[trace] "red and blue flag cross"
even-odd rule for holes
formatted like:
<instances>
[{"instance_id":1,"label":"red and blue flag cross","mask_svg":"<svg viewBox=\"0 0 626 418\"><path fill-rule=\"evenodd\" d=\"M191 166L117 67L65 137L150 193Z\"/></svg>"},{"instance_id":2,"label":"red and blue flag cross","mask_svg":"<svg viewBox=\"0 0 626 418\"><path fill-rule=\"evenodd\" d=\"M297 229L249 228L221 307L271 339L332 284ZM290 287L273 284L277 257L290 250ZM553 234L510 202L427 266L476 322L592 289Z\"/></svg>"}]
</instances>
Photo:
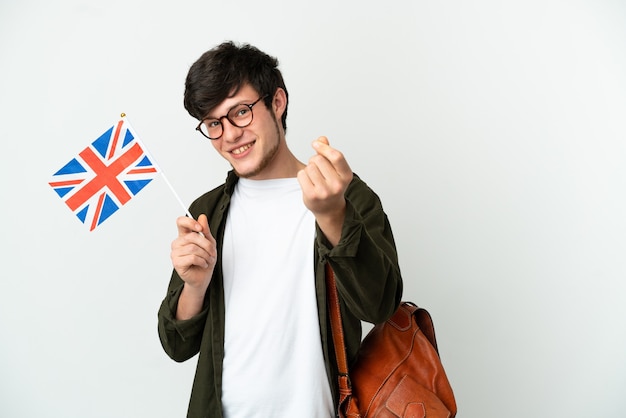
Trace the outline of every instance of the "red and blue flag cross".
<instances>
[{"instance_id":1,"label":"red and blue flag cross","mask_svg":"<svg viewBox=\"0 0 626 418\"><path fill-rule=\"evenodd\" d=\"M79 219L93 230L126 203L152 180L158 171L130 130L128 125L123 118L62 168L53 175L53 180L49 183Z\"/></svg>"}]
</instances>

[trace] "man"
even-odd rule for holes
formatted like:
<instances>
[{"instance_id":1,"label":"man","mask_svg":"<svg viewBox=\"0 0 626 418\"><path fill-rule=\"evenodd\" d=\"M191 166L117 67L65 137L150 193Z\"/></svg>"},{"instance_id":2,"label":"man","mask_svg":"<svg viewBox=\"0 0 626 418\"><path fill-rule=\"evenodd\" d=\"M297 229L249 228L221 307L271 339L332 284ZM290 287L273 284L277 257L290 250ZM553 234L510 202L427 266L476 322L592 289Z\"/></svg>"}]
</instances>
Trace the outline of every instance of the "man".
<instances>
[{"instance_id":1,"label":"man","mask_svg":"<svg viewBox=\"0 0 626 418\"><path fill-rule=\"evenodd\" d=\"M203 54L188 70L184 100L187 111L201 122L196 128L233 167L224 184L198 198L189 209L194 218L177 218L178 237L172 243L171 259L174 267L168 291L159 311L159 335L165 352L176 361L184 361L199 353L188 413L188 417L334 417L338 395L337 369L327 311L324 265L329 262L335 271L342 312L348 358L353 361L361 339L361 320L379 324L390 317L400 302L402 283L391 228L377 196L351 170L342 153L331 147L325 136L313 141L314 156L305 165L290 152L285 139L288 94L276 59L251 46L226 42Z\"/></svg>"}]
</instances>

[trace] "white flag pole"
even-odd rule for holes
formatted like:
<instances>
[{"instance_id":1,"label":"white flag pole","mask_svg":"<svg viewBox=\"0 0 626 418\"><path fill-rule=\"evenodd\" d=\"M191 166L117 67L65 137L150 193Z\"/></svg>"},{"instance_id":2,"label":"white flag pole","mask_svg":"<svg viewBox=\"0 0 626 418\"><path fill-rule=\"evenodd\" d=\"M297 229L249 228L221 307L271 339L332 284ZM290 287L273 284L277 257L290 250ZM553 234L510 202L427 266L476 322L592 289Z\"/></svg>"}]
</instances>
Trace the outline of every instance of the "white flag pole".
<instances>
[{"instance_id":1,"label":"white flag pole","mask_svg":"<svg viewBox=\"0 0 626 418\"><path fill-rule=\"evenodd\" d=\"M145 154L147 155L151 162L156 168L161 175L166 184L185 212L188 217L194 219L171 184L158 164L155 159L150 153L148 149L145 145L141 140L127 118L125 113L121 113L121 118L123 118L128 126L134 134L135 138L141 145Z\"/></svg>"}]
</instances>

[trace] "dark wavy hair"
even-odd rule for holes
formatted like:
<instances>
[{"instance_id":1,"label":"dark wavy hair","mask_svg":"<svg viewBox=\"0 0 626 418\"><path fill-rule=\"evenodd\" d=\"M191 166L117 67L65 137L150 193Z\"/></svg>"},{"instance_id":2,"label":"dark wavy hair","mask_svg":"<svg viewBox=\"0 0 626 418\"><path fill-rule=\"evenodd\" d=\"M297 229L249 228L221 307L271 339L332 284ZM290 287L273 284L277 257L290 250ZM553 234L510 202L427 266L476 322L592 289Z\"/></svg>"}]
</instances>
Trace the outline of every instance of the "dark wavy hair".
<instances>
[{"instance_id":1,"label":"dark wavy hair","mask_svg":"<svg viewBox=\"0 0 626 418\"><path fill-rule=\"evenodd\" d=\"M221 44L206 52L191 66L186 78L184 98L184 105L189 114L198 120L202 120L214 108L227 98L237 93L245 84L250 84L261 96L268 94L264 101L266 107L271 110L271 106L274 94L279 87L283 89L288 97L287 90L281 73L278 67L278 60L255 47L248 44L237 45L232 40ZM282 116L282 126L286 130L287 107Z\"/></svg>"}]
</instances>

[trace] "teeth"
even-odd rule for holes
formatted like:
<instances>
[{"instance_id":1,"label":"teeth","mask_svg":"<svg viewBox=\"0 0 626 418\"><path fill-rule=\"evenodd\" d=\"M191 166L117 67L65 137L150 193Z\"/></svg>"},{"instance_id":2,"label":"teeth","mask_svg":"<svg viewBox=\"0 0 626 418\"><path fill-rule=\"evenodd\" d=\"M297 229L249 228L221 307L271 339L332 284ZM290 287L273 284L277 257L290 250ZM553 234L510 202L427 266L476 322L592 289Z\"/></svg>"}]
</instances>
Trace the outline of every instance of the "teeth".
<instances>
[{"instance_id":1,"label":"teeth","mask_svg":"<svg viewBox=\"0 0 626 418\"><path fill-rule=\"evenodd\" d=\"M233 154L237 155L242 153L248 149L253 145L251 144L247 144L249 145L245 145L237 149L233 150L232 151Z\"/></svg>"}]
</instances>

